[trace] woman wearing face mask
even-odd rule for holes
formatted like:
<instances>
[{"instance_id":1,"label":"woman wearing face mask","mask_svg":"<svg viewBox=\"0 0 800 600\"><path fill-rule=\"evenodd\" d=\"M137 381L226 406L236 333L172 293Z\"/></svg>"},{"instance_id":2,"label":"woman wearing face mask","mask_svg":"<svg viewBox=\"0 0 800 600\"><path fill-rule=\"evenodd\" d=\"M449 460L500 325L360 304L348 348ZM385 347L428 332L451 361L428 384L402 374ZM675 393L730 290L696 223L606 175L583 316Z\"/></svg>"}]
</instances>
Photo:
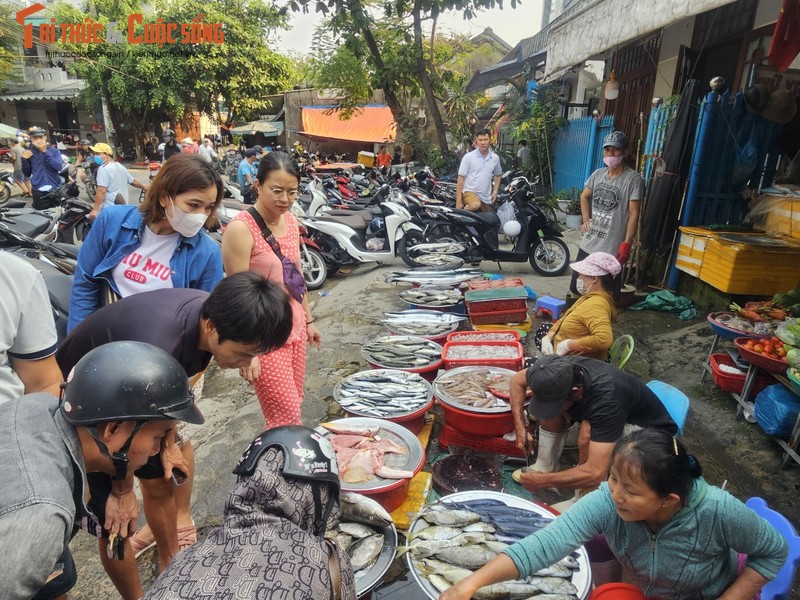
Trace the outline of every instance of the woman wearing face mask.
<instances>
[{"instance_id":1,"label":"woman wearing face mask","mask_svg":"<svg viewBox=\"0 0 800 600\"><path fill-rule=\"evenodd\" d=\"M105 295L109 289L121 297L161 288L178 287L211 290L223 277L220 247L201 230L206 221L214 219L215 210L223 198L223 184L215 170L198 156L189 154L174 157L176 162L165 163L151 184L144 201L139 207L126 205L108 206L99 214L80 249L73 283L68 325L68 333L90 314L106 303Z\"/></svg>"},{"instance_id":2,"label":"woman wearing face mask","mask_svg":"<svg viewBox=\"0 0 800 600\"><path fill-rule=\"evenodd\" d=\"M543 354L577 354L606 361L608 351L613 342L613 334L611 324L616 316L614 301L615 279L621 271L621 266L615 257L602 251L588 255L584 260L573 263L571 267L577 276L576 287L581 296L547 331L541 327L537 334L537 338L541 336L540 348Z\"/></svg>"},{"instance_id":3,"label":"woman wearing face mask","mask_svg":"<svg viewBox=\"0 0 800 600\"><path fill-rule=\"evenodd\" d=\"M613 131L603 140L603 157L604 167L593 172L585 183L580 199L584 233L576 259L578 262L593 252L604 252L615 256L620 264L624 266L628 259L633 239L637 228L640 206L644 191L643 177L625 164L629 154L627 135L620 131ZM573 274L570 288L571 293L577 293L576 285L578 272Z\"/></svg>"}]
</instances>

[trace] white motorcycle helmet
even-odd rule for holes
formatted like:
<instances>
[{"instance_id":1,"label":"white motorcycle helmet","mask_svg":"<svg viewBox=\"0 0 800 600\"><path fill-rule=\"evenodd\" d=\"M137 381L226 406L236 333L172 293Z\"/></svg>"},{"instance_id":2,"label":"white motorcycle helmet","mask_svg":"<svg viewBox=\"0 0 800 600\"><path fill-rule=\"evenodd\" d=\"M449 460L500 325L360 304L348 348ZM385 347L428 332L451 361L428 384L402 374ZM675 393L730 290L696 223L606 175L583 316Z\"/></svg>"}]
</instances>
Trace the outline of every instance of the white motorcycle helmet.
<instances>
[{"instance_id":1,"label":"white motorcycle helmet","mask_svg":"<svg viewBox=\"0 0 800 600\"><path fill-rule=\"evenodd\" d=\"M516 237L520 235L521 231L521 225L518 221L514 220L508 220L503 226L503 232L506 236L511 237Z\"/></svg>"}]
</instances>

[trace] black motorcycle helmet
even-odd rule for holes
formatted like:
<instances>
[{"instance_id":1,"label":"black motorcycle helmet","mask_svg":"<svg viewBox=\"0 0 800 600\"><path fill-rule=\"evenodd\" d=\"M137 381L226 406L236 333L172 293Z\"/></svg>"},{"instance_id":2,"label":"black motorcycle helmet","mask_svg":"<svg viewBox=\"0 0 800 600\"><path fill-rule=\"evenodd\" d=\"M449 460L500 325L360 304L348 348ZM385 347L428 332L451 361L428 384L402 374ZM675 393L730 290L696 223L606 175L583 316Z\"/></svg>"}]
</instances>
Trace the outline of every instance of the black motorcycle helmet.
<instances>
[{"instance_id":1,"label":"black motorcycle helmet","mask_svg":"<svg viewBox=\"0 0 800 600\"><path fill-rule=\"evenodd\" d=\"M175 419L201 425L205 420L196 405L185 372L178 361L164 350L143 342L119 341L102 345L89 352L73 367L62 389L60 410L67 421L74 426L85 426L96 442L102 454L112 460L116 469L115 479L124 479L127 474L127 452L137 431L153 420ZM96 428L98 424L117 421L137 421L133 431L121 449L112 455L98 436Z\"/></svg>"},{"instance_id":2,"label":"black motorcycle helmet","mask_svg":"<svg viewBox=\"0 0 800 600\"><path fill-rule=\"evenodd\" d=\"M164 139L164 141L168 142L175 139L175 133L172 129L167 129L163 131L162 135L162 139ZM170 137L170 140L165 139Z\"/></svg>"},{"instance_id":3,"label":"black motorcycle helmet","mask_svg":"<svg viewBox=\"0 0 800 600\"><path fill-rule=\"evenodd\" d=\"M314 534L318 536L324 535L328 518L339 496L340 486L336 457L332 446L326 438L309 428L302 426L280 426L265 431L252 442L244 453L233 473L243 478L252 475L262 454L272 447L280 448L284 456L283 477L312 481L313 485L312 490L315 503L314 526ZM327 506L322 508L319 483L330 483L332 494Z\"/></svg>"},{"instance_id":4,"label":"black motorcycle helmet","mask_svg":"<svg viewBox=\"0 0 800 600\"><path fill-rule=\"evenodd\" d=\"M45 130L43 128L36 126L34 126L30 128L29 127L28 134L30 137L39 136L45 136L46 134Z\"/></svg>"}]
</instances>

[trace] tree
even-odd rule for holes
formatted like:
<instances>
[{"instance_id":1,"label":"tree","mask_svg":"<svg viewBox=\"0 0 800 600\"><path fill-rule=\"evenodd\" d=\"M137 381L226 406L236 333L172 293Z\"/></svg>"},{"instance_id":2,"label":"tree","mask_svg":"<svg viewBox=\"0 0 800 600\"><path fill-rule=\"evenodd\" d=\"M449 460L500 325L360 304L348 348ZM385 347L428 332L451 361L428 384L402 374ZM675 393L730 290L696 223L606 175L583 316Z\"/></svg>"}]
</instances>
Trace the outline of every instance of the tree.
<instances>
[{"instance_id":1,"label":"tree","mask_svg":"<svg viewBox=\"0 0 800 600\"><path fill-rule=\"evenodd\" d=\"M21 29L16 23L14 17L14 11L10 4L4 2L0 2L0 89L4 89L5 85L8 81L13 79L14 72L17 67L15 56L20 53L20 47Z\"/></svg>"}]
</instances>

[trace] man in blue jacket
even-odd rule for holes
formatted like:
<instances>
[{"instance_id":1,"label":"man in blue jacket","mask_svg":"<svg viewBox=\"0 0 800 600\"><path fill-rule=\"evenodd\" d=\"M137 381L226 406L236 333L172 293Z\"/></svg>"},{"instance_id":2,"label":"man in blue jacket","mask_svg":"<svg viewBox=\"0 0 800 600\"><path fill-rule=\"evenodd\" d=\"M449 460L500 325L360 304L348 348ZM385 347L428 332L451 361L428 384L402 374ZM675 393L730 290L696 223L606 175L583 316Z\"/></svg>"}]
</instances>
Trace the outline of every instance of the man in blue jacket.
<instances>
[{"instance_id":1,"label":"man in blue jacket","mask_svg":"<svg viewBox=\"0 0 800 600\"><path fill-rule=\"evenodd\" d=\"M29 130L31 143L30 148L22 154L22 168L24 175L31 178L33 201L33 208L39 210L51 208L50 203L42 202L40 188L48 185L56 188L63 184L59 172L63 167L61 153L55 146L47 146L46 133L41 127L34 127Z\"/></svg>"}]
</instances>

